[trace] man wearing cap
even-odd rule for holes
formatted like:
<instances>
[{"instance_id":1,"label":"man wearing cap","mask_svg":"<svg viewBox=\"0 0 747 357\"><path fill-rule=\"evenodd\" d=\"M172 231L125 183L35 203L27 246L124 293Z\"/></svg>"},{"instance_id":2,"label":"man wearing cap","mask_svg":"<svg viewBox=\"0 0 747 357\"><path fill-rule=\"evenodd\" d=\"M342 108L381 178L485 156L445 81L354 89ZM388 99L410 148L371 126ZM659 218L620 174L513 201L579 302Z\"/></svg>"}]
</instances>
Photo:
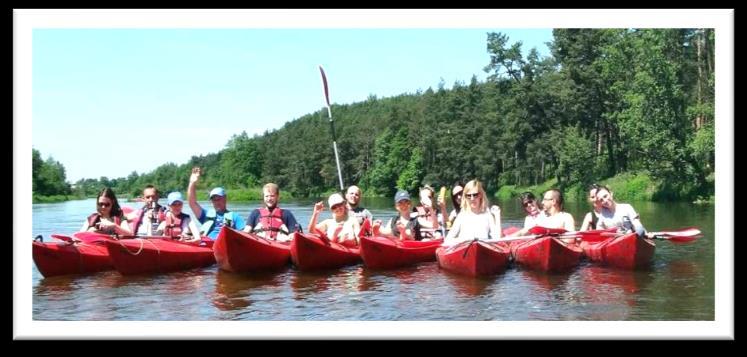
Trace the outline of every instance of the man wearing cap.
<instances>
[{"instance_id":1,"label":"man wearing cap","mask_svg":"<svg viewBox=\"0 0 747 357\"><path fill-rule=\"evenodd\" d=\"M301 229L291 211L283 210L277 206L280 194L278 185L273 183L267 183L263 188L263 194L264 206L253 210L248 217L244 231L254 233L265 238L281 241L287 241L291 239L291 233Z\"/></svg>"},{"instance_id":2,"label":"man wearing cap","mask_svg":"<svg viewBox=\"0 0 747 357\"><path fill-rule=\"evenodd\" d=\"M201 174L200 167L193 167L188 188L188 198L189 204L195 216L202 225L201 230L208 238L215 240L221 228L224 224L234 229L241 230L245 227L245 223L239 214L229 211L226 207L226 196L225 189L221 187L217 187L210 191L209 198L212 203L213 207L205 211L198 203L196 197L196 186Z\"/></svg>"},{"instance_id":3,"label":"man wearing cap","mask_svg":"<svg viewBox=\"0 0 747 357\"><path fill-rule=\"evenodd\" d=\"M373 218L370 211L364 208L359 206L361 198L361 191L359 187L354 185L352 185L347 189L345 198L346 198L348 209L351 215L357 219L359 224L363 224L365 218L372 222Z\"/></svg>"},{"instance_id":4,"label":"man wearing cap","mask_svg":"<svg viewBox=\"0 0 747 357\"><path fill-rule=\"evenodd\" d=\"M164 220L166 208L162 206L158 203L159 197L159 191L152 185L147 185L143 190L143 197L145 203L142 208L129 214L127 217L128 221L132 222L131 225L132 232L137 235L144 236L149 236L156 235L156 231L161 222Z\"/></svg>"},{"instance_id":5,"label":"man wearing cap","mask_svg":"<svg viewBox=\"0 0 747 357\"><path fill-rule=\"evenodd\" d=\"M189 215L182 212L183 204L183 199L181 193L177 192L171 192L167 197L167 201L169 209L165 216L165 220L158 226L157 234L188 242L193 242L201 240L200 231L196 224Z\"/></svg>"},{"instance_id":6,"label":"man wearing cap","mask_svg":"<svg viewBox=\"0 0 747 357\"><path fill-rule=\"evenodd\" d=\"M373 225L374 236L382 236L402 240L423 240L420 230L420 226L417 217L411 217L411 201L409 193L403 190L398 190L394 198L395 207L399 214L393 217L382 227L382 220L376 220Z\"/></svg>"}]
</instances>

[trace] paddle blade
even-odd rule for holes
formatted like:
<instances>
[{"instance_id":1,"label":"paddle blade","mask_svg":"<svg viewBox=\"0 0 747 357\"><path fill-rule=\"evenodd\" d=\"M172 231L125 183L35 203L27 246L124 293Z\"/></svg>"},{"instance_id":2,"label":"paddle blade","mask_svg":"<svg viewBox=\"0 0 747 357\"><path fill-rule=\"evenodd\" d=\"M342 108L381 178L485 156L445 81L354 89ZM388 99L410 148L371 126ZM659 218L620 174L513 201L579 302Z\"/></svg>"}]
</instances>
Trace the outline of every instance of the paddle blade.
<instances>
[{"instance_id":1,"label":"paddle blade","mask_svg":"<svg viewBox=\"0 0 747 357\"><path fill-rule=\"evenodd\" d=\"M592 243L603 241L616 236L617 228L611 228L602 230L598 230L580 231L575 233L580 236L582 240L587 242Z\"/></svg>"},{"instance_id":2,"label":"paddle blade","mask_svg":"<svg viewBox=\"0 0 747 357\"><path fill-rule=\"evenodd\" d=\"M320 70L323 83L324 94L327 107L330 107L330 103L328 89L327 79L324 71L321 65L319 67Z\"/></svg>"},{"instance_id":3,"label":"paddle blade","mask_svg":"<svg viewBox=\"0 0 747 357\"><path fill-rule=\"evenodd\" d=\"M688 243L692 242L701 237L703 236L701 235L694 236L690 236L688 235L684 236L670 235L672 236L662 235L660 236L658 235L653 236L658 239L662 239L671 241L671 242L680 244L683 243Z\"/></svg>"},{"instance_id":4,"label":"paddle blade","mask_svg":"<svg viewBox=\"0 0 747 357\"><path fill-rule=\"evenodd\" d=\"M675 231L669 231L651 232L652 235L657 236L666 236L689 237L693 237L698 236L702 234L700 230L694 227L689 227L691 228L686 228L681 230Z\"/></svg>"}]
</instances>

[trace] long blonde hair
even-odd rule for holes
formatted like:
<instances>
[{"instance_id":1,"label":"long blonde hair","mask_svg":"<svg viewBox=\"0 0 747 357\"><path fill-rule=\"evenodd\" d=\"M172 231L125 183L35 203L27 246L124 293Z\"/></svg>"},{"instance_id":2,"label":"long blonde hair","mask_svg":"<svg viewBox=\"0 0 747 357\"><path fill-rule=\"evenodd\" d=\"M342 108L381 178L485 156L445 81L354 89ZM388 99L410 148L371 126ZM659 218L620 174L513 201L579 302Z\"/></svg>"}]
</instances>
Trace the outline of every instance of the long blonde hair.
<instances>
[{"instance_id":1,"label":"long blonde hair","mask_svg":"<svg viewBox=\"0 0 747 357\"><path fill-rule=\"evenodd\" d=\"M470 181L464 186L461 205L461 209L469 212L476 213L482 213L486 211L488 206L488 203L485 191L484 191L482 183L476 179ZM474 187L477 189L481 200L478 212L472 212L470 201L467 197L467 192L471 191Z\"/></svg>"}]
</instances>

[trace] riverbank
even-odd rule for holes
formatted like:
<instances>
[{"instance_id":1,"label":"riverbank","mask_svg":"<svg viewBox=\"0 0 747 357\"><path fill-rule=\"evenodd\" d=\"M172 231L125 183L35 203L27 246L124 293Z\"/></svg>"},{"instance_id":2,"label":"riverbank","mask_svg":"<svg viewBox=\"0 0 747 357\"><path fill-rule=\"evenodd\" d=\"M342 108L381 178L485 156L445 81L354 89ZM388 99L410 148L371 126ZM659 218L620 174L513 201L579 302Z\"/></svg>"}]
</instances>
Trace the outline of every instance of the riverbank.
<instances>
[{"instance_id":1,"label":"riverbank","mask_svg":"<svg viewBox=\"0 0 747 357\"><path fill-rule=\"evenodd\" d=\"M614 194L615 199L620 202L641 201L665 201L656 197L671 197L673 194L663 192L661 183L654 180L646 173L623 173L601 181L596 183L607 186ZM544 182L538 185L528 186L523 186L507 185L500 188L494 195L498 199L502 201L516 199L523 192L527 191L532 192L538 197L544 192L549 189L558 187L557 180L553 179ZM574 202L585 201L588 187L578 184L566 187L563 191L564 198L566 202ZM697 204L713 204L715 200L713 195L703 195L691 200L679 200L682 201L690 201Z\"/></svg>"}]
</instances>

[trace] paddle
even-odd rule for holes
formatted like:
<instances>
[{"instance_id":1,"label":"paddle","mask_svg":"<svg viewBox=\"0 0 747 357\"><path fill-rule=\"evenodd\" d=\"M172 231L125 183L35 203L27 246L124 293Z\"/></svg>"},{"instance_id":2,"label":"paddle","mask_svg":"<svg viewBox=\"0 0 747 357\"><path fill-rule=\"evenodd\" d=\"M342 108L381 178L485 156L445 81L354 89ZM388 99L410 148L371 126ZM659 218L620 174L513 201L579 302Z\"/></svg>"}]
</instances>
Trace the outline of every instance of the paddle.
<instances>
[{"instance_id":1,"label":"paddle","mask_svg":"<svg viewBox=\"0 0 747 357\"><path fill-rule=\"evenodd\" d=\"M691 242L703 236L699 229L692 227L676 231L670 231L648 232L646 234L647 238L652 239L658 239L667 240L676 243L686 243ZM584 232L578 232L582 234L582 239L590 242L603 240L612 237L622 235L626 233L606 232L597 232L593 235L589 237L583 236Z\"/></svg>"},{"instance_id":2,"label":"paddle","mask_svg":"<svg viewBox=\"0 0 747 357\"><path fill-rule=\"evenodd\" d=\"M341 173L338 151L336 143L336 139L334 127L334 123L331 114L331 107L329 99L328 86L326 76L324 71L321 65L319 67L321 74L323 82L324 89L324 93L330 124L333 141L333 145L335 156L338 174L339 181L341 190L344 190L344 186Z\"/></svg>"}]
</instances>

